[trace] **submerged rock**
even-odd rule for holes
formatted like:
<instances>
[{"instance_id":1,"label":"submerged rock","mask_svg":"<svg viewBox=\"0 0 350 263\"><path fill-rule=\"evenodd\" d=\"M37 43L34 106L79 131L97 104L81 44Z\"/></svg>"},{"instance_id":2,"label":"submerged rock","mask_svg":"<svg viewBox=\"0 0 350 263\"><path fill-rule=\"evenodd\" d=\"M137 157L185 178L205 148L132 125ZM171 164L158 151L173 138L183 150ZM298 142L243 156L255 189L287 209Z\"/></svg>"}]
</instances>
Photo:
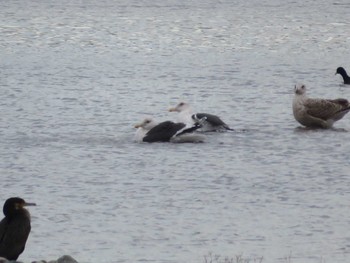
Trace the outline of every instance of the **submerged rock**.
<instances>
[{"instance_id":1,"label":"submerged rock","mask_svg":"<svg viewBox=\"0 0 350 263\"><path fill-rule=\"evenodd\" d=\"M6 258L0 257L0 263L24 263L22 262L16 261L10 260L12 261L7 260Z\"/></svg>"},{"instance_id":2,"label":"submerged rock","mask_svg":"<svg viewBox=\"0 0 350 263\"><path fill-rule=\"evenodd\" d=\"M43 260L38 261L34 261L31 263L79 263L74 258L68 255L64 255L56 260L47 261ZM16 261L10 261L5 258L1 257L0 258L0 263L22 263L24 262Z\"/></svg>"},{"instance_id":3,"label":"submerged rock","mask_svg":"<svg viewBox=\"0 0 350 263\"><path fill-rule=\"evenodd\" d=\"M65 255L61 257L56 260L46 261L44 260L31 262L34 263L78 263L74 258L68 255Z\"/></svg>"},{"instance_id":4,"label":"submerged rock","mask_svg":"<svg viewBox=\"0 0 350 263\"><path fill-rule=\"evenodd\" d=\"M68 255L65 255L61 257L57 260L57 263L78 263L75 259Z\"/></svg>"}]
</instances>

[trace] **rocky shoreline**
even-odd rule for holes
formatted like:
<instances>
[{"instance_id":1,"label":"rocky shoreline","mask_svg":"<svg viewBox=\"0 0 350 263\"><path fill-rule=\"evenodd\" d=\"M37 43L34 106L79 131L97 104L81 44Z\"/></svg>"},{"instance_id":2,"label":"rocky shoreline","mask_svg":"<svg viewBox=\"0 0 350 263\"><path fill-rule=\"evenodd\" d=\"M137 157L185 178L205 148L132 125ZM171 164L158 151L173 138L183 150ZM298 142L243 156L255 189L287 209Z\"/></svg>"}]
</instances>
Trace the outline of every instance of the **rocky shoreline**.
<instances>
[{"instance_id":1,"label":"rocky shoreline","mask_svg":"<svg viewBox=\"0 0 350 263\"><path fill-rule=\"evenodd\" d=\"M56 260L52 260L46 261L47 260L34 261L31 263L79 263L74 258L68 255L64 255ZM20 261L10 261L4 258L0 257L0 263L24 263Z\"/></svg>"}]
</instances>

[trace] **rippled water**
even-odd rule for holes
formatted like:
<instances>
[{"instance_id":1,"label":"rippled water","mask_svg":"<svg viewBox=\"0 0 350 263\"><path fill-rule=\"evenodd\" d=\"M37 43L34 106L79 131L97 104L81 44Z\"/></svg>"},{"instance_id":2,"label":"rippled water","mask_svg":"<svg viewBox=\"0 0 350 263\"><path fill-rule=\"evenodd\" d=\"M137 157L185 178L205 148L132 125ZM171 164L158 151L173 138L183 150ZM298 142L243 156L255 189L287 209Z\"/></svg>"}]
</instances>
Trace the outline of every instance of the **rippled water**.
<instances>
[{"instance_id":1,"label":"rippled water","mask_svg":"<svg viewBox=\"0 0 350 263\"><path fill-rule=\"evenodd\" d=\"M252 261L262 257L264 262L323 262L347 262L350 258L349 207L350 193L349 164L350 115L336 123L333 130L307 130L300 128L292 116L291 107L294 85L298 82L305 82L312 97L350 98L350 88L343 85L339 75L334 76L337 66L349 68L350 24L348 17L350 6L346 0L325 1L196 1L111 1L19 1L0 1L0 68L1 76L0 169L2 181L1 203L9 196L20 196L39 205L30 209L32 216L32 231L25 251L19 258L23 261L55 258L68 253L81 262L204 262L204 256L210 253L231 257L241 254ZM189 101L199 111L218 114L232 127L246 132L207 134L204 144L138 144L133 142L134 124L150 114L159 120L175 119L176 115L166 111L181 100Z\"/></svg>"}]
</instances>

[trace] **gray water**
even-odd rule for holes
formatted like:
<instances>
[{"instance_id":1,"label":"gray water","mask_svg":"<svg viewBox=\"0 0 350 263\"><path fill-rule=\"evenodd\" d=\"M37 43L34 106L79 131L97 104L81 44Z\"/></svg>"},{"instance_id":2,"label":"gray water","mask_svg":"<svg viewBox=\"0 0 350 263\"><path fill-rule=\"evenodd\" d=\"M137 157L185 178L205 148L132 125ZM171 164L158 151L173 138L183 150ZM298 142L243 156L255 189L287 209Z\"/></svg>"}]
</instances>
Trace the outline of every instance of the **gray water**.
<instances>
[{"instance_id":1,"label":"gray water","mask_svg":"<svg viewBox=\"0 0 350 263\"><path fill-rule=\"evenodd\" d=\"M295 1L216 1L212 0L196 1L158 0L23 1L0 1L0 111L0 149L1 203L11 196L20 196L38 205L29 209L32 215L32 232L20 260L52 259L68 253L80 262L182 262L201 263L209 253L231 258L240 255L251 262L289 262L297 263L314 262L350 262L349 204L350 196L349 160L350 116L346 116L330 130L304 130L293 118L291 108L294 84L304 82L311 97L350 98L350 88L342 84L341 76L334 74L338 65L350 69L350 5L347 0ZM166 110L181 100L190 102L197 111L217 114L239 132L206 134L206 142L201 144L141 144L133 142L133 125L150 115L159 120L174 120L177 115Z\"/></svg>"}]
</instances>

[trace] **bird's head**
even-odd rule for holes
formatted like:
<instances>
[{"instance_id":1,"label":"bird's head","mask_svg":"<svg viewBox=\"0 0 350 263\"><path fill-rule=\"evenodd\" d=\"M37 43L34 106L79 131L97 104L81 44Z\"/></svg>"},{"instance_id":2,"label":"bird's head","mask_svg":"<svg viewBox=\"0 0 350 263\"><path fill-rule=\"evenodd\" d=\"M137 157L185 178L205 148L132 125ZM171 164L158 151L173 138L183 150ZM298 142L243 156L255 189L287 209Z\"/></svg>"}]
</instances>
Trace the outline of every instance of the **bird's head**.
<instances>
[{"instance_id":1,"label":"bird's head","mask_svg":"<svg viewBox=\"0 0 350 263\"><path fill-rule=\"evenodd\" d=\"M142 121L142 122L135 125L133 126L136 128L142 128L146 130L150 130L152 128L156 125L156 123L152 118L148 117L146 118Z\"/></svg>"},{"instance_id":2,"label":"bird's head","mask_svg":"<svg viewBox=\"0 0 350 263\"><path fill-rule=\"evenodd\" d=\"M37 204L33 203L27 203L24 199L17 197L13 197L6 200L3 207L3 212L5 216L9 216L16 213L21 210L26 206L34 206Z\"/></svg>"},{"instance_id":3,"label":"bird's head","mask_svg":"<svg viewBox=\"0 0 350 263\"><path fill-rule=\"evenodd\" d=\"M338 67L336 71L335 75L339 74L343 76L344 75L346 75L346 72L344 68L342 67Z\"/></svg>"},{"instance_id":4,"label":"bird's head","mask_svg":"<svg viewBox=\"0 0 350 263\"><path fill-rule=\"evenodd\" d=\"M306 86L303 84L296 84L294 90L295 94L300 95L305 94L306 92Z\"/></svg>"}]
</instances>

